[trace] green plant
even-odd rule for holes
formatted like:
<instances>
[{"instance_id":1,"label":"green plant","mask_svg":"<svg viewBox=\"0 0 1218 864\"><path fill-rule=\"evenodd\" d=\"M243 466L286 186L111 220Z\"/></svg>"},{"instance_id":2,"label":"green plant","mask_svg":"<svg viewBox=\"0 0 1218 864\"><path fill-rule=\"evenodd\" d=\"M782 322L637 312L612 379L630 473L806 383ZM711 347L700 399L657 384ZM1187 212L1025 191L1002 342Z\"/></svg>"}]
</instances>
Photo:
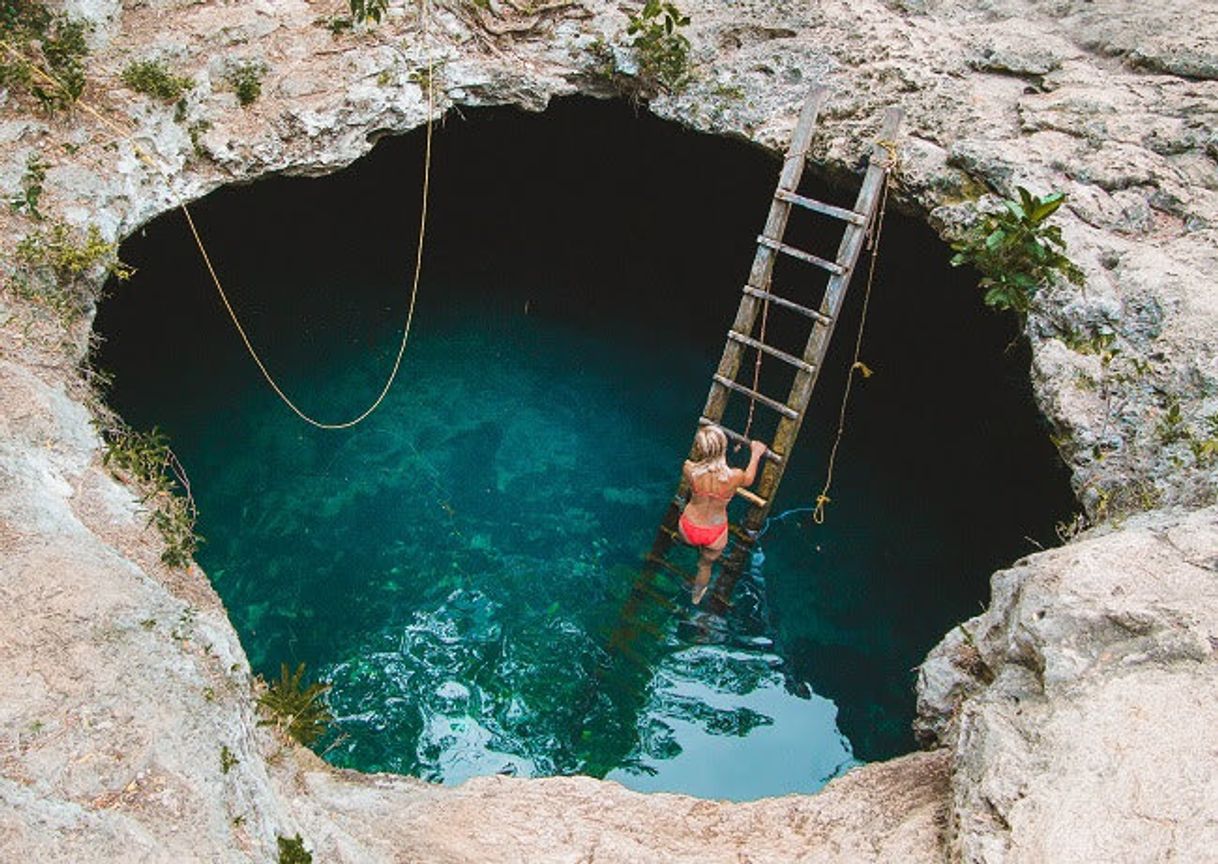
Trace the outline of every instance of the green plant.
<instances>
[{"instance_id":1,"label":"green plant","mask_svg":"<svg viewBox=\"0 0 1218 864\"><path fill-rule=\"evenodd\" d=\"M379 23L388 6L388 0L349 0L349 6L353 21L363 23L371 21Z\"/></svg>"},{"instance_id":2,"label":"green plant","mask_svg":"<svg viewBox=\"0 0 1218 864\"><path fill-rule=\"evenodd\" d=\"M52 14L43 3L32 0L0 0L0 37L7 45L0 52L0 86L33 97L49 112L69 106L81 95L85 82L84 60L88 52L85 38L89 26L62 13Z\"/></svg>"},{"instance_id":3,"label":"green plant","mask_svg":"<svg viewBox=\"0 0 1218 864\"><path fill-rule=\"evenodd\" d=\"M156 59L131 62L122 72L121 79L131 89L167 103L177 101L194 86L193 80L187 76L172 73L163 62Z\"/></svg>"},{"instance_id":4,"label":"green plant","mask_svg":"<svg viewBox=\"0 0 1218 864\"><path fill-rule=\"evenodd\" d=\"M39 203L48 166L41 159L40 154L34 153L28 157L21 183L22 193L9 200L12 210L19 212L23 211L36 220L42 220L42 215L37 208Z\"/></svg>"},{"instance_id":5,"label":"green plant","mask_svg":"<svg viewBox=\"0 0 1218 864\"><path fill-rule=\"evenodd\" d=\"M740 85L732 83L718 83L713 90L713 95L722 99L736 101L744 99L745 95L745 91Z\"/></svg>"},{"instance_id":6,"label":"green plant","mask_svg":"<svg viewBox=\"0 0 1218 864\"><path fill-rule=\"evenodd\" d=\"M226 745L222 745L220 752L220 759L221 769L223 774L228 774L232 767L239 764L240 760L236 757Z\"/></svg>"},{"instance_id":7,"label":"green plant","mask_svg":"<svg viewBox=\"0 0 1218 864\"><path fill-rule=\"evenodd\" d=\"M186 567L203 539L194 530L197 519L197 511L185 471L172 451L164 434L156 426L148 433L141 433L121 424L104 431L105 448L102 459L104 465L117 473L125 474L143 493L143 502L153 501L151 520L166 542L160 560L172 567Z\"/></svg>"},{"instance_id":8,"label":"green plant","mask_svg":"<svg viewBox=\"0 0 1218 864\"><path fill-rule=\"evenodd\" d=\"M1157 431L1160 442L1164 445L1169 445L1190 437L1187 429L1184 424L1184 420L1178 400L1172 400L1167 407L1167 411L1157 425Z\"/></svg>"},{"instance_id":9,"label":"green plant","mask_svg":"<svg viewBox=\"0 0 1218 864\"><path fill-rule=\"evenodd\" d=\"M197 120L187 126L187 132L190 138L193 150L196 156L201 158L208 155L206 150L202 142L202 135L209 131L212 124L206 120Z\"/></svg>"},{"instance_id":10,"label":"green plant","mask_svg":"<svg viewBox=\"0 0 1218 864\"><path fill-rule=\"evenodd\" d=\"M1063 193L1052 193L1043 197L1036 197L1023 187L1017 187L1018 200L1005 199L999 212L984 214L953 247L956 253L951 260L952 266L971 265L982 273L980 287L985 288L984 303L1002 310L1014 310L1023 320L1032 306L1037 292L1058 277L1063 277L1073 284L1082 285L1084 277L1082 271L1065 255L1066 247L1060 228L1046 223L1066 199Z\"/></svg>"},{"instance_id":11,"label":"green plant","mask_svg":"<svg viewBox=\"0 0 1218 864\"><path fill-rule=\"evenodd\" d=\"M30 267L47 268L59 282L69 282L80 278L100 266L120 279L128 278L133 271L117 259L117 245L104 240L95 224L88 224L82 239L64 221L56 220L45 231L39 230L26 235L14 250L17 260Z\"/></svg>"},{"instance_id":12,"label":"green plant","mask_svg":"<svg viewBox=\"0 0 1218 864\"><path fill-rule=\"evenodd\" d=\"M647 0L642 10L628 20L627 34L635 37L632 43L638 65L638 76L643 85L643 95L652 95L658 91L677 92L687 83L689 75L689 41L679 30L691 21L672 3L659 0Z\"/></svg>"},{"instance_id":13,"label":"green plant","mask_svg":"<svg viewBox=\"0 0 1218 864\"><path fill-rule=\"evenodd\" d=\"M301 836L297 833L294 838L287 838L283 836L277 836L278 854L278 864L311 864L313 857L305 848Z\"/></svg>"},{"instance_id":14,"label":"green plant","mask_svg":"<svg viewBox=\"0 0 1218 864\"><path fill-rule=\"evenodd\" d=\"M241 106L246 108L261 96L261 82L267 71L265 64L255 60L243 60L231 67L226 75L226 79L236 95Z\"/></svg>"},{"instance_id":15,"label":"green plant","mask_svg":"<svg viewBox=\"0 0 1218 864\"><path fill-rule=\"evenodd\" d=\"M314 20L314 25L328 30L334 36L338 36L351 30L355 23L351 17L334 15L329 17L320 17Z\"/></svg>"},{"instance_id":16,"label":"green plant","mask_svg":"<svg viewBox=\"0 0 1218 864\"><path fill-rule=\"evenodd\" d=\"M117 245L104 240L96 225L90 224L82 235L61 220L55 220L43 228L36 229L23 237L14 250L14 258L18 265L6 285L7 290L23 299L46 306L66 324L74 320L89 309L96 298L94 285L89 278L99 270L120 280L128 279L133 271L117 258Z\"/></svg>"},{"instance_id":17,"label":"green plant","mask_svg":"<svg viewBox=\"0 0 1218 864\"><path fill-rule=\"evenodd\" d=\"M281 674L278 680L268 685L267 691L257 700L268 716L260 725L274 725L298 742L306 746L311 745L327 732L333 721L333 716L323 698L331 685L315 682L303 687L305 665L302 661L294 672L290 672L286 663L281 664Z\"/></svg>"},{"instance_id":18,"label":"green plant","mask_svg":"<svg viewBox=\"0 0 1218 864\"><path fill-rule=\"evenodd\" d=\"M1218 412L1204 418L1207 437L1200 439L1195 439L1194 453L1198 467L1207 467L1218 455Z\"/></svg>"},{"instance_id":19,"label":"green plant","mask_svg":"<svg viewBox=\"0 0 1218 864\"><path fill-rule=\"evenodd\" d=\"M425 96L433 87L438 91L441 87L440 81L443 71L443 61L432 66L421 66L411 71L407 76L408 80L417 85Z\"/></svg>"}]
</instances>

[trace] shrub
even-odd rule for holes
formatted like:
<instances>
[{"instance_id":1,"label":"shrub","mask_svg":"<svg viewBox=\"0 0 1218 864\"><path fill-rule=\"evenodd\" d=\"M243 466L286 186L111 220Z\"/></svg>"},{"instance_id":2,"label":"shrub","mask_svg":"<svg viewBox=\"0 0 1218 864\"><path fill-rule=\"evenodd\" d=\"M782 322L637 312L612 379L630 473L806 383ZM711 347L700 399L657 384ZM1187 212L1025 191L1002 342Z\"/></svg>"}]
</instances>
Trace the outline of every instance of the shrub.
<instances>
[{"instance_id":1,"label":"shrub","mask_svg":"<svg viewBox=\"0 0 1218 864\"><path fill-rule=\"evenodd\" d=\"M94 285L89 278L99 269L123 281L134 272L117 258L117 244L105 241L96 225L90 224L82 236L60 219L47 225L28 234L17 245L14 255L18 267L6 285L7 289L21 298L44 305L52 311L66 324L74 320L89 309L95 298Z\"/></svg>"},{"instance_id":2,"label":"shrub","mask_svg":"<svg viewBox=\"0 0 1218 864\"><path fill-rule=\"evenodd\" d=\"M17 212L25 211L32 219L41 220L42 216L38 207L48 166L41 159L36 152L27 159L26 169L21 182L22 189L21 194L10 199L10 207Z\"/></svg>"},{"instance_id":3,"label":"shrub","mask_svg":"<svg viewBox=\"0 0 1218 864\"><path fill-rule=\"evenodd\" d=\"M329 691L331 685L315 682L304 688L303 681L306 666L302 661L292 674L286 663L281 664L281 674L279 679L269 685L267 691L257 700L268 716L260 725L274 725L301 744L307 746L311 745L326 733L333 722L333 716L322 697Z\"/></svg>"},{"instance_id":4,"label":"shrub","mask_svg":"<svg viewBox=\"0 0 1218 864\"><path fill-rule=\"evenodd\" d=\"M167 437L156 426L148 433L141 433L121 423L102 432L106 447L102 457L103 465L125 475L143 493L142 502L153 501L151 520L167 544L160 559L170 567L184 567L188 565L202 539L194 531L197 518L197 510L184 469L169 447Z\"/></svg>"},{"instance_id":5,"label":"shrub","mask_svg":"<svg viewBox=\"0 0 1218 864\"><path fill-rule=\"evenodd\" d=\"M370 21L379 23L388 6L387 0L349 0L352 21L366 23Z\"/></svg>"},{"instance_id":6,"label":"shrub","mask_svg":"<svg viewBox=\"0 0 1218 864\"><path fill-rule=\"evenodd\" d=\"M168 103L177 101L195 85L190 77L173 74L159 59L131 62L124 70L121 77L123 82L133 90Z\"/></svg>"},{"instance_id":7,"label":"shrub","mask_svg":"<svg viewBox=\"0 0 1218 864\"><path fill-rule=\"evenodd\" d=\"M303 841L300 835L296 834L293 839L282 836L277 836L278 854L278 864L312 864L313 859L311 854L304 848Z\"/></svg>"},{"instance_id":8,"label":"shrub","mask_svg":"<svg viewBox=\"0 0 1218 864\"><path fill-rule=\"evenodd\" d=\"M678 92L688 80L690 42L679 30L691 21L672 3L659 0L647 0L642 10L628 21L627 34L635 37L632 43L638 64L638 75L644 87L644 95L653 94L659 91Z\"/></svg>"},{"instance_id":9,"label":"shrub","mask_svg":"<svg viewBox=\"0 0 1218 864\"><path fill-rule=\"evenodd\" d=\"M84 59L88 53L85 37L89 26L84 22L73 20L64 14L53 14L41 3L34 0L0 0L0 37L11 45L19 46L20 55L6 49L0 52L0 86L32 96L49 112L69 106L81 95L85 82ZM58 81L53 85L36 72L35 68L42 68Z\"/></svg>"},{"instance_id":10,"label":"shrub","mask_svg":"<svg viewBox=\"0 0 1218 864\"><path fill-rule=\"evenodd\" d=\"M969 263L982 273L980 287L985 288L984 302L995 308L1014 311L1024 320L1038 291L1060 276L1075 285L1083 284L1083 272L1065 255L1066 245L1058 226L1045 224L1066 199L1063 193L1054 193L1038 198L1022 187L1017 187L1018 200L1006 199L1000 211L983 215L970 229L962 240L952 245L956 253L951 260L953 267Z\"/></svg>"},{"instance_id":11,"label":"shrub","mask_svg":"<svg viewBox=\"0 0 1218 864\"><path fill-rule=\"evenodd\" d=\"M246 60L240 62L231 68L226 75L226 79L236 95L241 106L246 108L261 96L261 81L266 73L266 66L262 62L254 60Z\"/></svg>"}]
</instances>

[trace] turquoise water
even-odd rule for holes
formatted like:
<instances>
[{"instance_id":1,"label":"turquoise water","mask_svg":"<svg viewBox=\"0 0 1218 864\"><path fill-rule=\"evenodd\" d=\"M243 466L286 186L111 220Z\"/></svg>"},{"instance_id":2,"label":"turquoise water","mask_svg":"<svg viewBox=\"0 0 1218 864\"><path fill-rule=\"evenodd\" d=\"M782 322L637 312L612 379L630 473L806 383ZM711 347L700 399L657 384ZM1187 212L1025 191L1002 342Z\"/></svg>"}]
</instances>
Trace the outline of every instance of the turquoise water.
<instances>
[{"instance_id":1,"label":"turquoise water","mask_svg":"<svg viewBox=\"0 0 1218 864\"><path fill-rule=\"evenodd\" d=\"M893 217L878 289L890 288L867 324L876 376L861 389L841 453L828 524L814 528L802 510L818 489L850 346L840 338L772 522L724 617L694 608L671 576L641 577L639 565L674 485L772 186L775 163L739 145L692 136L616 106L571 101L537 117L486 111L444 128L437 140L436 195L420 309L401 377L380 411L350 432L320 432L297 421L264 386L224 319L175 216L156 221L122 250L140 272L102 307L96 328L107 340L97 360L117 375L112 402L136 427L164 427L192 478L206 543L197 555L224 600L255 670L271 676L281 663L307 662L310 675L330 682L337 729L321 746L334 764L456 782L476 774L596 774L636 787L739 799L815 789L856 763L911 749L912 668L947 628L979 607L990 571L1051 538L1052 521L1070 508L1069 493L1026 394L1026 358L1003 350L1009 338L965 290L929 315L908 286L914 259L926 286L958 285L968 275L925 264L926 231ZM419 140L388 141L353 169L323 180L276 180L212 196L195 207L215 258L267 360L306 409L331 420L353 415L376 393L395 349L413 243ZM682 190L699 191L692 212Z\"/></svg>"}]
</instances>

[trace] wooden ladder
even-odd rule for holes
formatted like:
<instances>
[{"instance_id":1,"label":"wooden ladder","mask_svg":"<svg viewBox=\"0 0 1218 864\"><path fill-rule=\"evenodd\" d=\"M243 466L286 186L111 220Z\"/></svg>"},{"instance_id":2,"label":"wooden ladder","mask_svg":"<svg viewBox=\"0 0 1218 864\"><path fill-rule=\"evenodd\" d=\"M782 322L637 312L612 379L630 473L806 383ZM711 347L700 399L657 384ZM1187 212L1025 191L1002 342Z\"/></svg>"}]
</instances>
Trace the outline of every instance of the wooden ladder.
<instances>
[{"instance_id":1,"label":"wooden ladder","mask_svg":"<svg viewBox=\"0 0 1218 864\"><path fill-rule=\"evenodd\" d=\"M742 521L730 525L734 542L713 592L719 603L726 603L771 508L790 453L800 429L852 275L874 217L894 156L894 140L904 112L895 107L887 109L853 210L837 207L797 194L818 114L828 89L817 86L807 97L790 143L746 285L698 424L720 424L732 393L747 397L755 406L776 412L779 416L773 440L768 443L755 491L740 489L735 493L750 505ZM835 260L824 259L785 242L787 223L793 207L803 208L846 223ZM773 267L779 255L794 258L830 274L819 309L771 293ZM758 316L768 304L811 320L811 329L801 358L752 337ZM794 368L794 380L784 401L768 396L736 380L747 348ZM667 560L667 552L679 538L675 527L689 491L683 478L663 519L647 559L648 565L689 577ZM729 439L738 443L746 441L742 433L724 428Z\"/></svg>"}]
</instances>

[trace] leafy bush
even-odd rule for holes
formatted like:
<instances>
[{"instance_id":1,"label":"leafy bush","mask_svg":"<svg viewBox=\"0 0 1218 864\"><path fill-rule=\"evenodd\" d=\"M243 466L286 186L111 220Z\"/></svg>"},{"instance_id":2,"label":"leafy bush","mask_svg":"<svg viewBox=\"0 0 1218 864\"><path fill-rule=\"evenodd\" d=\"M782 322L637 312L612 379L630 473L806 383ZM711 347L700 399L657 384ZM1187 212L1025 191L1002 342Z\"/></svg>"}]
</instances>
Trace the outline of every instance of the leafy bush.
<instances>
[{"instance_id":1,"label":"leafy bush","mask_svg":"<svg viewBox=\"0 0 1218 864\"><path fill-rule=\"evenodd\" d=\"M672 3L659 0L647 0L642 10L628 21L627 34L635 37L632 43L638 64L638 74L647 93L679 91L688 80L690 42L679 30L691 21Z\"/></svg>"},{"instance_id":2,"label":"leafy bush","mask_svg":"<svg viewBox=\"0 0 1218 864\"><path fill-rule=\"evenodd\" d=\"M277 836L278 854L278 864L312 864L313 859L311 854L304 848L303 841L300 835L296 834L294 838L289 838L282 836Z\"/></svg>"},{"instance_id":3,"label":"leafy bush","mask_svg":"<svg viewBox=\"0 0 1218 864\"><path fill-rule=\"evenodd\" d=\"M153 501L153 507L150 522L157 527L167 545L160 559L170 567L184 567L188 565L202 539L194 531L197 518L197 510L191 494L189 481L181 464L168 446L168 438L156 427L145 434L120 424L103 432L106 446L102 459L103 465L127 476L143 493L143 502Z\"/></svg>"},{"instance_id":4,"label":"leafy bush","mask_svg":"<svg viewBox=\"0 0 1218 864\"><path fill-rule=\"evenodd\" d=\"M1040 199L1022 187L1017 187L1018 200L1006 199L1000 211L983 215L960 241L952 245L956 253L950 261L953 266L972 265L983 274L979 286L986 290L984 303L1002 310L1015 310L1022 320L1031 308L1037 292L1058 277L1063 277L1073 284L1083 284L1083 272L1065 255L1066 245L1059 226L1045 224L1066 199L1063 193L1052 193Z\"/></svg>"},{"instance_id":5,"label":"leafy bush","mask_svg":"<svg viewBox=\"0 0 1218 864\"><path fill-rule=\"evenodd\" d=\"M66 324L74 320L89 309L95 299L93 283L88 278L100 269L120 280L128 278L133 271L117 258L117 244L104 241L96 225L89 225L83 237L60 219L28 234L17 245L14 256L18 266L5 288L19 297L46 306Z\"/></svg>"},{"instance_id":6,"label":"leafy bush","mask_svg":"<svg viewBox=\"0 0 1218 864\"><path fill-rule=\"evenodd\" d=\"M85 83L84 59L88 53L85 37L89 26L84 22L73 20L64 14L53 14L38 0L0 0L0 36L20 54L7 49L0 52L0 86L32 96L49 112L69 106L79 98ZM35 68L43 68L60 83L53 85L36 72Z\"/></svg>"},{"instance_id":7,"label":"leafy bush","mask_svg":"<svg viewBox=\"0 0 1218 864\"><path fill-rule=\"evenodd\" d=\"M159 59L131 62L124 70L121 77L124 84L136 91L168 103L176 101L195 85L191 77L173 74Z\"/></svg>"},{"instance_id":8,"label":"leafy bush","mask_svg":"<svg viewBox=\"0 0 1218 864\"><path fill-rule=\"evenodd\" d=\"M322 697L329 691L331 685L315 682L304 688L303 681L306 666L302 661L292 674L286 663L281 664L281 674L279 679L268 686L268 690L257 701L269 716L261 725L274 725L301 744L309 746L325 734L333 722L333 716Z\"/></svg>"},{"instance_id":9,"label":"leafy bush","mask_svg":"<svg viewBox=\"0 0 1218 864\"><path fill-rule=\"evenodd\" d=\"M349 6L353 21L365 23L371 21L379 23L388 6L387 0L349 0Z\"/></svg>"},{"instance_id":10,"label":"leafy bush","mask_svg":"<svg viewBox=\"0 0 1218 864\"><path fill-rule=\"evenodd\" d=\"M36 152L27 159L26 170L22 179L22 190L21 194L10 199L10 207L18 213L23 211L36 220L41 220L42 216L38 209L39 201L42 193L47 167Z\"/></svg>"},{"instance_id":11,"label":"leafy bush","mask_svg":"<svg viewBox=\"0 0 1218 864\"><path fill-rule=\"evenodd\" d=\"M223 774L228 774L233 767L240 763L239 757L238 759L226 745L222 745L220 753L220 758L221 770Z\"/></svg>"},{"instance_id":12,"label":"leafy bush","mask_svg":"<svg viewBox=\"0 0 1218 864\"><path fill-rule=\"evenodd\" d=\"M261 81L266 73L266 66L262 62L254 60L246 60L240 62L231 68L226 75L226 79L236 95L241 106L246 108L261 96Z\"/></svg>"}]
</instances>

